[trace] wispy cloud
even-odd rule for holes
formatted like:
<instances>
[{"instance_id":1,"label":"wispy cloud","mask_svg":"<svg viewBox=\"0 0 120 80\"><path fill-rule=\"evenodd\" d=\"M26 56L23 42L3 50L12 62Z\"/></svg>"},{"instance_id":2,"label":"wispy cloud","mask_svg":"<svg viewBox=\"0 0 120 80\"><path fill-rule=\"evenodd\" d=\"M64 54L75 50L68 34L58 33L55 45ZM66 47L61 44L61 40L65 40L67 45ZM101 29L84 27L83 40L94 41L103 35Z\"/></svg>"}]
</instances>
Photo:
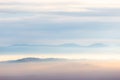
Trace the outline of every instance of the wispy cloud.
<instances>
[{"instance_id":1,"label":"wispy cloud","mask_svg":"<svg viewBox=\"0 0 120 80\"><path fill-rule=\"evenodd\" d=\"M68 0L66 1L61 0L53 1L47 1L49 0L41 1L37 0L25 1L21 0L21 1L12 0L8 1L10 0L6 1L0 1L1 6L0 7L1 12L15 12L13 13L18 12L31 12L35 13L46 12L88 12L92 10L89 8L94 8L92 9L97 8L120 8L119 2L120 3L118 0L114 1L106 1L108 0L101 1L92 0L94 1L87 0L85 1L82 0L78 1L79 0L71 1L73 0L69 1Z\"/></svg>"},{"instance_id":2,"label":"wispy cloud","mask_svg":"<svg viewBox=\"0 0 120 80\"><path fill-rule=\"evenodd\" d=\"M72 43L83 44L100 43L115 44L119 44L120 42L119 31L120 33L120 1L118 0L90 0L43 0L45 1L37 0L9 0L0 1L0 43L2 46L5 45L21 43L29 43L27 44L33 43L37 44L41 43L54 44Z\"/></svg>"}]
</instances>

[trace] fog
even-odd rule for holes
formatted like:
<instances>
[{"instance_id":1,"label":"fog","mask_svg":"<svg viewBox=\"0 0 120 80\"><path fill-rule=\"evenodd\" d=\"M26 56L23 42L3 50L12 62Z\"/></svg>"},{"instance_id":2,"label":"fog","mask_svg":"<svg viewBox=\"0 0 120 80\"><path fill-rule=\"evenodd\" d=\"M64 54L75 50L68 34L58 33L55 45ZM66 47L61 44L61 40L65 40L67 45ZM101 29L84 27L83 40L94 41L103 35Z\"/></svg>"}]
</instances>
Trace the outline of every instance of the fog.
<instances>
[{"instance_id":1,"label":"fog","mask_svg":"<svg viewBox=\"0 0 120 80\"><path fill-rule=\"evenodd\" d=\"M51 62L27 63L1 63L0 66L0 80L120 80L120 75L119 77L120 71L120 61L66 61L64 62Z\"/></svg>"}]
</instances>

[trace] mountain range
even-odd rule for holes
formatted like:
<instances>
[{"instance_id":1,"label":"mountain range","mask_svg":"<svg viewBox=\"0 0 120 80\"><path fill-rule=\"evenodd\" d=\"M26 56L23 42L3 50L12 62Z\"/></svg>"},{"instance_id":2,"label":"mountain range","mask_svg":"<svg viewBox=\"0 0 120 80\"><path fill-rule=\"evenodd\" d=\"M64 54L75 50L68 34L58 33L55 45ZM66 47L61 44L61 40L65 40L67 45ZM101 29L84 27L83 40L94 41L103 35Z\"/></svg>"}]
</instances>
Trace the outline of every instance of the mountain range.
<instances>
[{"instance_id":1,"label":"mountain range","mask_svg":"<svg viewBox=\"0 0 120 80\"><path fill-rule=\"evenodd\" d=\"M26 57L28 58L23 58L15 60L1 61L0 63L23 63L36 62L49 62L62 61L66 61L68 59L58 58L38 58L30 57Z\"/></svg>"}]
</instances>

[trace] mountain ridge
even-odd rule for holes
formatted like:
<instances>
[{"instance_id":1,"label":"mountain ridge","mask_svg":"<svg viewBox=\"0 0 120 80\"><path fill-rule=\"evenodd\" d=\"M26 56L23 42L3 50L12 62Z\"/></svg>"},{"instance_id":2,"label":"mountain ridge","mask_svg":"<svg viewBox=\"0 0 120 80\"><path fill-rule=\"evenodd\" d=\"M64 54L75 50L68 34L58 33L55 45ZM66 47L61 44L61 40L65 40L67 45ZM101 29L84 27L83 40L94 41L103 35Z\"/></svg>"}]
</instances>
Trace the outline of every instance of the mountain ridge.
<instances>
[{"instance_id":1,"label":"mountain ridge","mask_svg":"<svg viewBox=\"0 0 120 80\"><path fill-rule=\"evenodd\" d=\"M68 59L60 58L39 58L31 57L28 57L19 59L14 60L2 61L0 63L23 63L36 62L49 62L62 61L66 61Z\"/></svg>"}]
</instances>

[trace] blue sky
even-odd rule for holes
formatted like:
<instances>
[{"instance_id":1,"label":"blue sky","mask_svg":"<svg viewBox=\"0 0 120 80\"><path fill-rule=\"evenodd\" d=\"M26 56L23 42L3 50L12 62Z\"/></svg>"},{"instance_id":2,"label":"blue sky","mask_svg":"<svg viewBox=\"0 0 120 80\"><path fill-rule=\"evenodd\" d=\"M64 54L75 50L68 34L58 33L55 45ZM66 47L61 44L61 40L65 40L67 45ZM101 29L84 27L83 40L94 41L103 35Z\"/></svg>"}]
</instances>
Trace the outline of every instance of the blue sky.
<instances>
[{"instance_id":1,"label":"blue sky","mask_svg":"<svg viewBox=\"0 0 120 80\"><path fill-rule=\"evenodd\" d=\"M3 1L4 0L0 1L0 46L1 46L0 50L0 54L3 55L8 55L22 54L24 55L29 53L30 54L36 53L37 54L49 54L53 55L50 53L59 54L68 54L73 51L76 55L82 53L96 53L102 49L102 53L109 53L109 52L118 54L119 52L118 48L120 44L120 14L120 1L118 0L66 0L43 0L45 1L39 0L7 0ZM58 45L67 44L65 43L70 43L79 45L86 46L98 43L108 45L106 49L105 51L103 48L104 47L97 49L95 47L95 51L89 48L73 48L51 47L49 48L42 46L42 48L37 46L34 47L30 46L24 48L24 46L19 48L13 48L12 44L13 45L18 44L39 45L37 44L50 45ZM108 48L108 46L111 47L113 48ZM33 53L29 52L33 51Z\"/></svg>"}]
</instances>

